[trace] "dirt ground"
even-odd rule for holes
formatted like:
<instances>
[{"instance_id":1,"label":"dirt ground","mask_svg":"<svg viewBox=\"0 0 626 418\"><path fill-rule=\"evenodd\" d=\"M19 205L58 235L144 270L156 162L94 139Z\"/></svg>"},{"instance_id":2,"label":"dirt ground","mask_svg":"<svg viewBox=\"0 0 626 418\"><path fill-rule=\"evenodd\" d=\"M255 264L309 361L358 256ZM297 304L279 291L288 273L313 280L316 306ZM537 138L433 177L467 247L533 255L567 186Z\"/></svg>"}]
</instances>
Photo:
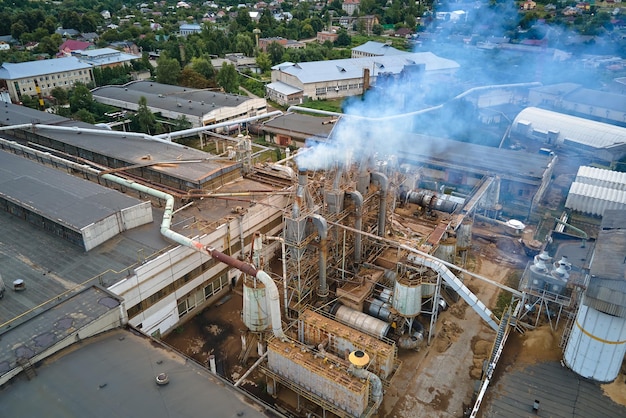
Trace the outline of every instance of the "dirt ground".
<instances>
[{"instance_id":1,"label":"dirt ground","mask_svg":"<svg viewBox=\"0 0 626 418\"><path fill-rule=\"evenodd\" d=\"M403 362L386 392L378 416L391 418L444 417L462 417L464 410L470 407L475 387L475 381L481 377L483 362L490 354L495 334L465 302L461 300L440 315L431 343L416 351L399 350L399 359ZM214 354L218 373L234 383L258 357L254 348L245 366L238 359L242 348L241 336L245 329L241 317L242 302L241 293L241 283L239 287L212 306L165 337L165 342L209 368L209 356ZM478 243L473 256L476 273L496 281L503 282L511 270L523 265L512 238L501 237L488 242ZM466 279L466 284L489 308L495 305L499 289L474 278ZM275 401L265 392L265 377L256 370L246 378L242 387L271 404Z\"/></svg>"}]
</instances>

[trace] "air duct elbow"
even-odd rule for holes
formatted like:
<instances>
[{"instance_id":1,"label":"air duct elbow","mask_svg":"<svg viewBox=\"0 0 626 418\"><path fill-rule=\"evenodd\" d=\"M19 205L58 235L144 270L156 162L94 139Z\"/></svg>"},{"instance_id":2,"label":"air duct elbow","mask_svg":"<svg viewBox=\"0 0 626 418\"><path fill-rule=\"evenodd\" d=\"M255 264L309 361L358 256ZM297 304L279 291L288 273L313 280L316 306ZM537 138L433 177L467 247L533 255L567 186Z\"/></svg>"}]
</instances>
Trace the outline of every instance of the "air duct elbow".
<instances>
[{"instance_id":1,"label":"air duct elbow","mask_svg":"<svg viewBox=\"0 0 626 418\"><path fill-rule=\"evenodd\" d=\"M364 369L351 365L349 371L353 376L364 379L368 379L370 386L371 396L374 403L373 409L376 411L381 404L383 399L383 387L381 379L374 373Z\"/></svg>"},{"instance_id":2,"label":"air duct elbow","mask_svg":"<svg viewBox=\"0 0 626 418\"><path fill-rule=\"evenodd\" d=\"M282 323L280 307L280 297L278 289L275 283L267 273L261 270L257 272L256 278L265 285L267 304L269 308L273 334L278 338L282 340L287 339L282 328Z\"/></svg>"}]
</instances>

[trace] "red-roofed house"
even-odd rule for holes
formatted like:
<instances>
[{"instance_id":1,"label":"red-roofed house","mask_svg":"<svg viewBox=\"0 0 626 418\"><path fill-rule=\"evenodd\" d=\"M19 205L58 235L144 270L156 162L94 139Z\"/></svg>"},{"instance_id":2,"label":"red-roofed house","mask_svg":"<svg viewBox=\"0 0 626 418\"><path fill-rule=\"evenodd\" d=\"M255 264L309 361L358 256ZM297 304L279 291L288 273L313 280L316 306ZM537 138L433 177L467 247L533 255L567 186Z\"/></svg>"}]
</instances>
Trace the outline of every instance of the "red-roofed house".
<instances>
[{"instance_id":1,"label":"red-roofed house","mask_svg":"<svg viewBox=\"0 0 626 418\"><path fill-rule=\"evenodd\" d=\"M92 49L94 48L94 44L90 42L68 39L60 45L59 50L57 57L64 56L71 56L72 52L74 51Z\"/></svg>"}]
</instances>

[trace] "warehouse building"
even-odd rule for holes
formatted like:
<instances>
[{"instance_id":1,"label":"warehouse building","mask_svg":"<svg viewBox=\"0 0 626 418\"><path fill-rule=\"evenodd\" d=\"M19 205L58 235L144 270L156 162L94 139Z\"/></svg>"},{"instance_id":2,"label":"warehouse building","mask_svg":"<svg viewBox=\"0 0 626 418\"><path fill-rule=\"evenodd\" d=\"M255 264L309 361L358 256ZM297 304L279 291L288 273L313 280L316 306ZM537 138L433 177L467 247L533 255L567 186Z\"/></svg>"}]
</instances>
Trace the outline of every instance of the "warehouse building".
<instances>
[{"instance_id":1,"label":"warehouse building","mask_svg":"<svg viewBox=\"0 0 626 418\"><path fill-rule=\"evenodd\" d=\"M296 103L311 100L334 99L362 94L371 86L376 84L377 79L381 74L387 76L400 74L403 70L416 67L420 69L424 82L444 82L454 75L459 66L455 61L439 57L429 51L418 53L405 53L393 55L375 56L324 61L293 63L285 63L274 66L272 72L272 82L266 86L267 96L283 105Z\"/></svg>"},{"instance_id":2,"label":"warehouse building","mask_svg":"<svg viewBox=\"0 0 626 418\"><path fill-rule=\"evenodd\" d=\"M148 109L152 112L170 120L184 118L195 127L203 126L225 122L235 119L260 115L267 113L267 104L265 99L222 93L214 91L188 88L147 81L135 81L122 86L108 86L96 88L92 92L95 101L123 109L133 111L137 111L139 99L145 96Z\"/></svg>"},{"instance_id":3,"label":"warehouse building","mask_svg":"<svg viewBox=\"0 0 626 418\"><path fill-rule=\"evenodd\" d=\"M538 141L543 144L552 146L558 149L575 152L582 156L604 163L613 163L626 156L626 128L543 109L532 107L528 107L521 111L514 119L511 130L511 137L519 137Z\"/></svg>"}]
</instances>

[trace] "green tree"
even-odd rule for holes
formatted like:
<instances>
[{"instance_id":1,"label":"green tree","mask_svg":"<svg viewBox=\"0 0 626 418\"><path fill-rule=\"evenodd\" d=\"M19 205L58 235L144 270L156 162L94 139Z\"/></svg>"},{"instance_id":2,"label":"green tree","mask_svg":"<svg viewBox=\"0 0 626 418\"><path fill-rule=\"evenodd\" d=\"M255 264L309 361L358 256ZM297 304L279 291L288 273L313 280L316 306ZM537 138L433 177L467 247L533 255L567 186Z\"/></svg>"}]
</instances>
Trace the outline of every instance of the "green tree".
<instances>
[{"instance_id":1,"label":"green tree","mask_svg":"<svg viewBox=\"0 0 626 418\"><path fill-rule=\"evenodd\" d=\"M273 65L283 62L283 56L285 52L285 48L277 42L272 42L267 46L266 51L268 53L270 58Z\"/></svg>"},{"instance_id":2,"label":"green tree","mask_svg":"<svg viewBox=\"0 0 626 418\"><path fill-rule=\"evenodd\" d=\"M181 71L181 67L177 59L172 58L168 58L167 54L162 54L157 61L156 76L156 81L160 83L176 85L178 81Z\"/></svg>"},{"instance_id":3,"label":"green tree","mask_svg":"<svg viewBox=\"0 0 626 418\"><path fill-rule=\"evenodd\" d=\"M181 72L179 79L179 84L183 86L202 89L211 87L210 81L194 70L189 66L186 66Z\"/></svg>"},{"instance_id":4,"label":"green tree","mask_svg":"<svg viewBox=\"0 0 626 418\"><path fill-rule=\"evenodd\" d=\"M57 104L61 105L66 104L68 103L69 97L67 90L64 89L60 87L56 87L51 90L51 94L55 99Z\"/></svg>"},{"instance_id":5,"label":"green tree","mask_svg":"<svg viewBox=\"0 0 626 418\"><path fill-rule=\"evenodd\" d=\"M91 124L95 124L96 121L94 116L91 112L86 109L79 109L73 116L74 119L79 120L83 122Z\"/></svg>"},{"instance_id":6,"label":"green tree","mask_svg":"<svg viewBox=\"0 0 626 418\"><path fill-rule=\"evenodd\" d=\"M252 56L254 51L254 47L255 45L252 39L248 34L244 33L238 33L235 38L235 45L237 52L240 52L247 56Z\"/></svg>"},{"instance_id":7,"label":"green tree","mask_svg":"<svg viewBox=\"0 0 626 418\"><path fill-rule=\"evenodd\" d=\"M256 60L256 64L258 65L262 72L265 72L270 71L272 64L269 54L265 53L266 52L262 52L257 55Z\"/></svg>"},{"instance_id":8,"label":"green tree","mask_svg":"<svg viewBox=\"0 0 626 418\"><path fill-rule=\"evenodd\" d=\"M77 113L80 109L84 109L88 111L92 110L94 101L93 96L91 92L86 85L80 83L75 85L75 86L71 93L70 100L70 108L72 113Z\"/></svg>"},{"instance_id":9,"label":"green tree","mask_svg":"<svg viewBox=\"0 0 626 418\"><path fill-rule=\"evenodd\" d=\"M200 57L196 57L192 58L191 63L191 67L194 71L198 73L208 80L212 79L215 75L215 70L208 56L204 55Z\"/></svg>"},{"instance_id":10,"label":"green tree","mask_svg":"<svg viewBox=\"0 0 626 418\"><path fill-rule=\"evenodd\" d=\"M231 93L237 93L239 86L239 77L236 69L234 65L224 62L220 70L217 75L217 82L226 92Z\"/></svg>"},{"instance_id":11,"label":"green tree","mask_svg":"<svg viewBox=\"0 0 626 418\"><path fill-rule=\"evenodd\" d=\"M335 44L338 46L349 46L351 43L351 38L348 34L348 32L344 29L340 29L342 30L339 30L337 34L338 34L337 41L336 39Z\"/></svg>"},{"instance_id":12,"label":"green tree","mask_svg":"<svg viewBox=\"0 0 626 418\"><path fill-rule=\"evenodd\" d=\"M131 120L131 125L135 130L149 134L154 133L156 126L156 118L152 112L148 109L147 104L147 100L145 96L141 96L138 102L138 109L135 115Z\"/></svg>"}]
</instances>

